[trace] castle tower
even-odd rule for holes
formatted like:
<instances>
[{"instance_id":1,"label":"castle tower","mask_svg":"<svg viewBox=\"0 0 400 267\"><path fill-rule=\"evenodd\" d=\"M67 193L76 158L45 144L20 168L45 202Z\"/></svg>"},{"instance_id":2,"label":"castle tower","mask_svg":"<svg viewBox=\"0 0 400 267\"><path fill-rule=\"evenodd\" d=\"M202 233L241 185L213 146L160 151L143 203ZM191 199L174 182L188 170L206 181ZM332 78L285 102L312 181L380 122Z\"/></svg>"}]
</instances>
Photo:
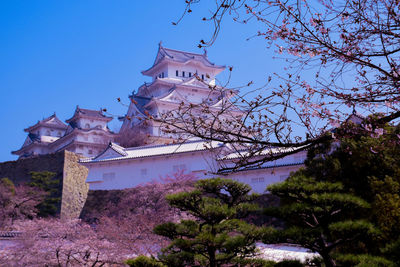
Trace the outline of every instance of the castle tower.
<instances>
[{"instance_id":1,"label":"castle tower","mask_svg":"<svg viewBox=\"0 0 400 267\"><path fill-rule=\"evenodd\" d=\"M54 151L67 150L86 157L92 157L103 151L110 141L114 141L115 134L109 130L107 123L111 121L113 117L109 117L103 114L102 110L96 110L84 109L77 106L75 111L72 117L65 121L69 124L65 135L62 139L62 142L55 142L52 146Z\"/></svg>"},{"instance_id":2,"label":"castle tower","mask_svg":"<svg viewBox=\"0 0 400 267\"><path fill-rule=\"evenodd\" d=\"M222 101L233 96L232 90L229 90L230 94L229 97L224 90L215 90L216 86L215 77L226 68L225 66L217 65L209 61L206 52L202 54L193 53L175 50L163 47L160 42L158 51L153 65L148 69L142 72L143 75L151 77L153 81L143 84L136 92L129 96L131 102L126 116L122 118L123 122L120 132L120 136L128 136L133 139L140 135L147 135L147 144L167 144L172 142L178 138L176 135L163 131L163 126L155 120L144 120L149 117L158 118L163 114L172 112L178 109L182 104L189 105L203 105L205 104L211 108L218 108ZM237 108L236 112L239 117L241 113ZM124 144L124 146L129 146L129 144Z\"/></svg>"},{"instance_id":3,"label":"castle tower","mask_svg":"<svg viewBox=\"0 0 400 267\"><path fill-rule=\"evenodd\" d=\"M95 110L83 109L77 106L73 116L67 120L68 126L57 118L55 114L38 122L34 125L24 130L28 135L24 143L20 149L11 153L23 158L38 155L53 153L60 151L67 150L78 154L85 157L93 157L105 149L110 141L114 141L116 135L107 128L107 123L113 119L104 115L101 110Z\"/></svg>"},{"instance_id":4,"label":"castle tower","mask_svg":"<svg viewBox=\"0 0 400 267\"><path fill-rule=\"evenodd\" d=\"M17 155L21 158L50 153L48 145L56 141L64 135L67 128L67 125L57 118L56 113L44 119L39 121L35 124L23 130L28 133L28 135L20 149L12 152L12 154Z\"/></svg>"}]
</instances>

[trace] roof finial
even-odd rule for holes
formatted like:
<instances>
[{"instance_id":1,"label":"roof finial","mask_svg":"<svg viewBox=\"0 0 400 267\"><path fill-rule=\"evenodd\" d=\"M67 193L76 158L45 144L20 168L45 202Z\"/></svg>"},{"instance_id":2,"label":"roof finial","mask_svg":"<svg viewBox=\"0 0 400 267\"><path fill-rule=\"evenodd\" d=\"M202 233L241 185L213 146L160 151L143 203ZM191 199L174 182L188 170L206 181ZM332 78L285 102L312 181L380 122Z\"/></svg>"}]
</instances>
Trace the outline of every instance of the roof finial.
<instances>
[{"instance_id":1,"label":"roof finial","mask_svg":"<svg viewBox=\"0 0 400 267\"><path fill-rule=\"evenodd\" d=\"M204 47L204 55L207 56L207 51Z\"/></svg>"},{"instance_id":2,"label":"roof finial","mask_svg":"<svg viewBox=\"0 0 400 267\"><path fill-rule=\"evenodd\" d=\"M162 41L159 42L159 47L162 47Z\"/></svg>"}]
</instances>

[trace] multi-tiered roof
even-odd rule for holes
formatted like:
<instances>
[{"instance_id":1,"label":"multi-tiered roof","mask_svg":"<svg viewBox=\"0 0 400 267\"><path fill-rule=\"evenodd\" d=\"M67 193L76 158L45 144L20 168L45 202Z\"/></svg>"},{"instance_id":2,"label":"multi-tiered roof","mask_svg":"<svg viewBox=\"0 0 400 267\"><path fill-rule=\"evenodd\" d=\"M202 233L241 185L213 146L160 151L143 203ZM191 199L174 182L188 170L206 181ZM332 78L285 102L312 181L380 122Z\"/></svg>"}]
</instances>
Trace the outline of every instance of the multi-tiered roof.
<instances>
[{"instance_id":1,"label":"multi-tiered roof","mask_svg":"<svg viewBox=\"0 0 400 267\"><path fill-rule=\"evenodd\" d=\"M155 61L150 68L141 73L152 78L151 83L144 83L137 91L130 95L131 103L129 109L122 125L120 133L124 134L128 131L134 131L140 127L145 129L146 134L156 143L168 143L176 137L172 135L165 134L156 122L146 122L146 127L143 127L143 118L150 115L155 118L159 118L161 114L165 114L178 109L182 104L187 105L206 105L212 110L221 108L221 103L234 95L232 90L225 90L216 86L215 77L226 68L225 66L217 65L211 62L208 58L206 51L202 54L193 53L175 50L163 47L160 43ZM235 111L240 115L240 109Z\"/></svg>"},{"instance_id":2,"label":"multi-tiered roof","mask_svg":"<svg viewBox=\"0 0 400 267\"><path fill-rule=\"evenodd\" d=\"M23 130L28 133L28 135L20 149L12 152L12 154L17 155L21 157L26 157L31 156L37 154L46 154L49 152L48 147L49 144L56 141L64 135L67 128L67 125L62 122L54 112L54 114L44 119L39 121L35 124Z\"/></svg>"},{"instance_id":3,"label":"multi-tiered roof","mask_svg":"<svg viewBox=\"0 0 400 267\"><path fill-rule=\"evenodd\" d=\"M22 147L18 150L11 153L18 155L22 158L36 155L52 153L63 150L71 151L87 157L93 156L102 151L106 147L109 142L114 140L115 134L108 130L107 123L113 119L103 114L102 110L95 110L83 109L77 106L73 116L67 120L68 126L57 118L55 114L36 123L36 124L25 129L28 135Z\"/></svg>"}]
</instances>

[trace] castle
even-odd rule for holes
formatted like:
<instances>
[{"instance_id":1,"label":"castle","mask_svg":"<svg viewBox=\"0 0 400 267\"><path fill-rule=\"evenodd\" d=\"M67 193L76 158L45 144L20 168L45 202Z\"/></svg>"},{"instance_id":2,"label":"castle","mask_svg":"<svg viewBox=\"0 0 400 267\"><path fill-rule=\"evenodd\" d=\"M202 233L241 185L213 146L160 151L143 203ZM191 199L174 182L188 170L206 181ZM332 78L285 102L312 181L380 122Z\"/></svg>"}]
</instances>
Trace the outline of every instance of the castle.
<instances>
[{"instance_id":1,"label":"castle","mask_svg":"<svg viewBox=\"0 0 400 267\"><path fill-rule=\"evenodd\" d=\"M24 158L33 156L59 152L60 151L67 150L85 157L91 157L96 155L104 150L109 142L115 140L116 134L110 131L106 124L113 118L105 116L101 110L93 110L83 109L77 106L73 116L64 123L54 114L49 117L39 121L34 125L23 130L28 134L22 146L19 150L11 152L21 158Z\"/></svg>"},{"instance_id":2,"label":"castle","mask_svg":"<svg viewBox=\"0 0 400 267\"><path fill-rule=\"evenodd\" d=\"M106 125L112 118L105 115L100 111L90 110L77 107L72 118L67 120L65 125L55 114L26 129L28 135L22 147L12 153L22 157L52 153L64 150L72 151L82 156L80 163L89 168L88 182L91 190L100 189L120 189L132 187L175 172L182 171L193 173L197 178L221 176L221 166L230 166L242 156L237 153L230 152L228 147L219 142L196 139L186 136L183 142L182 136L166 130L157 120L149 120L145 118L159 118L166 113L171 114L182 105L203 104L212 111L221 109L224 103L238 92L231 90L210 90L215 87L215 77L226 68L210 62L206 53L199 54L175 50L163 47L160 43L154 63L150 68L141 73L152 78L151 83L145 83L129 96L131 101L126 115L121 117L122 125L118 134L111 132ZM307 153L303 151L269 163L257 168L223 174L238 181L250 184L255 192L263 192L268 184L284 180L304 162ZM243 113L238 107L229 106L229 116L241 117ZM278 149L269 153L282 153Z\"/></svg>"}]
</instances>

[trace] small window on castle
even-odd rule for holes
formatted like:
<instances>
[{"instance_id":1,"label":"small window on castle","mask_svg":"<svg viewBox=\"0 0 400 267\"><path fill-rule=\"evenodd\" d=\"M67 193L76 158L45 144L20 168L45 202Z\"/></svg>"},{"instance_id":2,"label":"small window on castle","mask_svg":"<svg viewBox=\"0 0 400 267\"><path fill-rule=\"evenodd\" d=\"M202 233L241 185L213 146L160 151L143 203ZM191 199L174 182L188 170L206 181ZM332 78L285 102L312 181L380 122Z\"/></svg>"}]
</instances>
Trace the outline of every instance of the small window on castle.
<instances>
[{"instance_id":1,"label":"small window on castle","mask_svg":"<svg viewBox=\"0 0 400 267\"><path fill-rule=\"evenodd\" d=\"M50 136L51 134L49 130L47 130L46 133L47 136Z\"/></svg>"},{"instance_id":2,"label":"small window on castle","mask_svg":"<svg viewBox=\"0 0 400 267\"><path fill-rule=\"evenodd\" d=\"M164 78L164 72L161 73L161 78Z\"/></svg>"},{"instance_id":3,"label":"small window on castle","mask_svg":"<svg viewBox=\"0 0 400 267\"><path fill-rule=\"evenodd\" d=\"M191 71L190 73L189 71L189 77L193 76L192 75Z\"/></svg>"},{"instance_id":4,"label":"small window on castle","mask_svg":"<svg viewBox=\"0 0 400 267\"><path fill-rule=\"evenodd\" d=\"M201 75L202 80L204 80L204 74Z\"/></svg>"},{"instance_id":5,"label":"small window on castle","mask_svg":"<svg viewBox=\"0 0 400 267\"><path fill-rule=\"evenodd\" d=\"M57 135L59 137L61 137L61 132L58 132Z\"/></svg>"},{"instance_id":6,"label":"small window on castle","mask_svg":"<svg viewBox=\"0 0 400 267\"><path fill-rule=\"evenodd\" d=\"M182 71L182 77L185 77L185 71Z\"/></svg>"},{"instance_id":7,"label":"small window on castle","mask_svg":"<svg viewBox=\"0 0 400 267\"><path fill-rule=\"evenodd\" d=\"M161 78L161 74L160 73L158 77Z\"/></svg>"},{"instance_id":8,"label":"small window on castle","mask_svg":"<svg viewBox=\"0 0 400 267\"><path fill-rule=\"evenodd\" d=\"M179 71L177 69L176 71L176 75L178 78L179 74Z\"/></svg>"},{"instance_id":9,"label":"small window on castle","mask_svg":"<svg viewBox=\"0 0 400 267\"><path fill-rule=\"evenodd\" d=\"M88 154L92 155L93 153L93 151L92 150L88 150Z\"/></svg>"},{"instance_id":10,"label":"small window on castle","mask_svg":"<svg viewBox=\"0 0 400 267\"><path fill-rule=\"evenodd\" d=\"M89 129L90 128L90 124L87 123L85 126L86 129Z\"/></svg>"}]
</instances>

